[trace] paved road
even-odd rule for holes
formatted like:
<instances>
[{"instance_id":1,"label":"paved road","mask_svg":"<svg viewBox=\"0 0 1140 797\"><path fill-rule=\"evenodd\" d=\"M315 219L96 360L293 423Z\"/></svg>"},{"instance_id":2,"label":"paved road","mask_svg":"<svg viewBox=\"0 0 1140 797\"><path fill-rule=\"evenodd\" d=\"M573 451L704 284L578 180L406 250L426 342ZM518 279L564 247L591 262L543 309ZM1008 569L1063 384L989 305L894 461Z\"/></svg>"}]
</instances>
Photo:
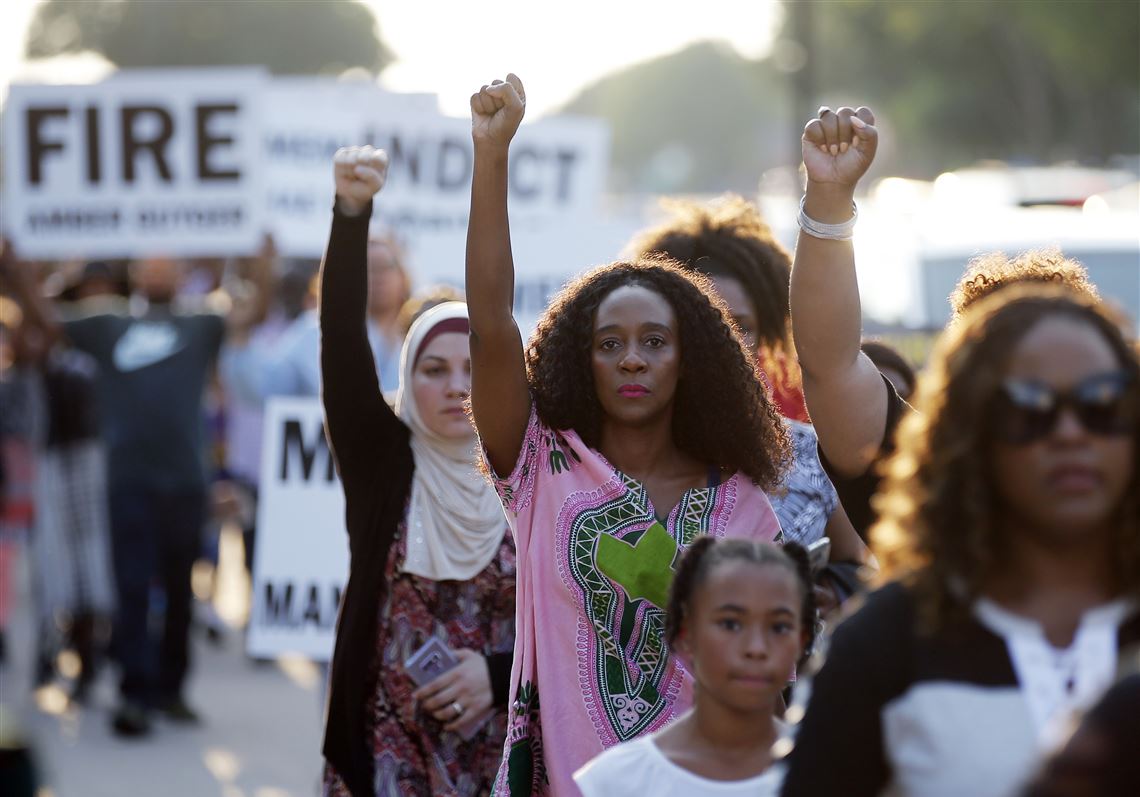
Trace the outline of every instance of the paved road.
<instances>
[{"instance_id":1,"label":"paved road","mask_svg":"<svg viewBox=\"0 0 1140 797\"><path fill-rule=\"evenodd\" d=\"M319 793L321 720L319 671L308 661L282 659L268 664L255 665L243 656L240 631L231 630L221 648L213 645L199 632L193 638L194 665L187 700L203 714L203 725L190 729L160 722L152 735L142 740L126 741L112 735L107 720L115 702L113 672L104 672L86 709L68 708L62 689L31 691L30 617L28 612L26 567L20 566L16 574L17 608L8 626L8 661L0 671L0 731L7 732L16 726L32 739L44 783L43 797L310 797ZM232 605L236 580L231 572L227 582ZM223 549L223 576L227 556Z\"/></svg>"}]
</instances>

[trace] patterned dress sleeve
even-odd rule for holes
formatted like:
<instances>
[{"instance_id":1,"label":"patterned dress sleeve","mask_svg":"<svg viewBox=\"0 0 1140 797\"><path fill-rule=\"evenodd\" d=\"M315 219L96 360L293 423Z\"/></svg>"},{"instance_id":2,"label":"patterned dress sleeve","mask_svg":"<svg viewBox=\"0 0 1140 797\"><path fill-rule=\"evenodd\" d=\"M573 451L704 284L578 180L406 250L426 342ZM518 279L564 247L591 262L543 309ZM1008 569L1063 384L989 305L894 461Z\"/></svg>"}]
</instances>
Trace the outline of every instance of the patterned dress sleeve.
<instances>
[{"instance_id":1,"label":"patterned dress sleeve","mask_svg":"<svg viewBox=\"0 0 1140 797\"><path fill-rule=\"evenodd\" d=\"M516 520L533 502L535 482L545 441L549 439L550 433L538 418L534 403L532 399L529 420L520 450L519 456L511 472L504 477L493 471L485 446L481 446L481 454L485 468L491 475L492 483L506 511L512 530L518 535Z\"/></svg>"}]
</instances>

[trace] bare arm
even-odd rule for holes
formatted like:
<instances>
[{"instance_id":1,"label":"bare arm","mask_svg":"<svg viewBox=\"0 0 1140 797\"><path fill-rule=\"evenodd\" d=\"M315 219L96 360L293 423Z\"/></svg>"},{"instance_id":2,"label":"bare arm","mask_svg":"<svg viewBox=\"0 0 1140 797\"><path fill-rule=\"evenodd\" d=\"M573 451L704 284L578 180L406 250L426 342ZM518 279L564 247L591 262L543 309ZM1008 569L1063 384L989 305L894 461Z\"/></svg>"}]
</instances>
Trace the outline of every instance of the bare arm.
<instances>
[{"instance_id":1,"label":"bare arm","mask_svg":"<svg viewBox=\"0 0 1140 797\"><path fill-rule=\"evenodd\" d=\"M824 535L831 540L830 561L835 562L852 562L865 563L869 554L868 549L856 532L842 505L837 503L824 529Z\"/></svg>"},{"instance_id":2,"label":"bare arm","mask_svg":"<svg viewBox=\"0 0 1140 797\"><path fill-rule=\"evenodd\" d=\"M841 504L837 503L824 529L824 534L831 542L829 561L829 567L816 575L815 593L818 607L823 615L829 615L840 607L845 596L849 596L851 587L844 579L837 577L841 571L849 571L852 566L865 565L871 557L868 549L860 538Z\"/></svg>"},{"instance_id":3,"label":"bare arm","mask_svg":"<svg viewBox=\"0 0 1140 797\"><path fill-rule=\"evenodd\" d=\"M861 352L861 311L852 242L821 239L800 231L791 278L791 309L794 339L802 370L805 399L822 448L833 468L842 476L855 477L866 471L880 449L887 421L887 397L884 383L875 365ZM878 139L870 110L842 108L836 113L826 109L805 127L803 142L804 163L808 174L805 211L810 218L829 224L838 224L851 219L855 186L872 161Z\"/></svg>"},{"instance_id":4,"label":"bare arm","mask_svg":"<svg viewBox=\"0 0 1140 797\"><path fill-rule=\"evenodd\" d=\"M515 75L508 75L507 82L496 81L471 97L472 123L475 156L467 243L465 279L469 313L472 368L472 412L492 467L499 475L512 471L519 455L531 408L520 332L513 317L514 272L507 208L508 145L522 119L525 101L522 84Z\"/></svg>"}]
</instances>

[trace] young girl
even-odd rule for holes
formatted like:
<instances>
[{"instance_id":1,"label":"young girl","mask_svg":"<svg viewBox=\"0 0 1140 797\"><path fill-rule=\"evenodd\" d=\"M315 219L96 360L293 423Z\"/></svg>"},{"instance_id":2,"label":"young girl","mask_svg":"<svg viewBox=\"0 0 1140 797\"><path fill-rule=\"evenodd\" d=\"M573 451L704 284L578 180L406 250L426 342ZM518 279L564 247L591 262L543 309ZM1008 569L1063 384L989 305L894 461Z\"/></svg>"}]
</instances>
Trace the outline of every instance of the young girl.
<instances>
[{"instance_id":1,"label":"young girl","mask_svg":"<svg viewBox=\"0 0 1140 797\"><path fill-rule=\"evenodd\" d=\"M671 592L667 622L667 642L694 676L694 708L662 731L613 748L577 772L574 778L585 797L657 797L714 795L760 797L778 794L783 767L773 765L773 745L780 736L781 724L774 716L782 691L813 640L816 615L810 570L805 551L791 542L783 548L742 540L717 541L705 536L693 543L681 562Z\"/></svg>"},{"instance_id":2,"label":"young girl","mask_svg":"<svg viewBox=\"0 0 1140 797\"><path fill-rule=\"evenodd\" d=\"M605 265L576 278L552 303L525 352L512 313L514 274L507 217L508 147L523 114L522 84L511 75L508 82L485 87L472 98L475 156L466 268L471 330L472 411L518 546L518 619L506 750L496 784L496 795L577 794L572 773L606 748L661 729L691 703L691 680L665 644L664 610L678 555L700 535L775 540L780 528L763 490L777 484L788 453L787 434L721 304L706 291L707 283L664 262L652 260Z\"/></svg>"}]
</instances>

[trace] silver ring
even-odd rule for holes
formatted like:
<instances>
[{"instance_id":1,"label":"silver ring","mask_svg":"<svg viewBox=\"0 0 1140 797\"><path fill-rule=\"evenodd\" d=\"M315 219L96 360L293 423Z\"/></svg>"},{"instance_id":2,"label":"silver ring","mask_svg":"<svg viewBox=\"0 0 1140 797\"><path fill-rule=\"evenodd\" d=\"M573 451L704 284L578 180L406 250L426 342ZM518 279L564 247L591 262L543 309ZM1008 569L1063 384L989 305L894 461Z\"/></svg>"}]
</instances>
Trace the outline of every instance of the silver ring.
<instances>
[{"instance_id":1,"label":"silver ring","mask_svg":"<svg viewBox=\"0 0 1140 797\"><path fill-rule=\"evenodd\" d=\"M455 718L458 719L465 712L462 706L457 700L451 704L455 712Z\"/></svg>"}]
</instances>

